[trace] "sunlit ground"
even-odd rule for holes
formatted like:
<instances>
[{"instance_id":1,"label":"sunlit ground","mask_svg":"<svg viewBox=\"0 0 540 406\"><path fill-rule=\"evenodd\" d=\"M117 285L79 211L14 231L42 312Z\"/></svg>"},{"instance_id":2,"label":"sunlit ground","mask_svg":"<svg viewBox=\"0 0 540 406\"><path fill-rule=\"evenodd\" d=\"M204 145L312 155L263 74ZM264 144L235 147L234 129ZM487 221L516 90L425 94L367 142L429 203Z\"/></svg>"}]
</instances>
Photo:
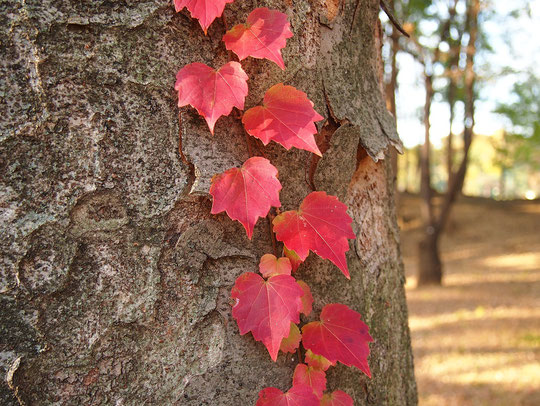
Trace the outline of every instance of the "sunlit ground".
<instances>
[{"instance_id":1,"label":"sunlit ground","mask_svg":"<svg viewBox=\"0 0 540 406\"><path fill-rule=\"evenodd\" d=\"M462 199L454 213L449 232L442 240L443 259L445 266L444 287L415 288L416 257L419 232L419 199L403 195L401 202L402 247L407 274L407 290L416 374L421 406L468 405L512 406L517 405L540 406L540 202L495 202L485 199Z\"/></svg>"}]
</instances>

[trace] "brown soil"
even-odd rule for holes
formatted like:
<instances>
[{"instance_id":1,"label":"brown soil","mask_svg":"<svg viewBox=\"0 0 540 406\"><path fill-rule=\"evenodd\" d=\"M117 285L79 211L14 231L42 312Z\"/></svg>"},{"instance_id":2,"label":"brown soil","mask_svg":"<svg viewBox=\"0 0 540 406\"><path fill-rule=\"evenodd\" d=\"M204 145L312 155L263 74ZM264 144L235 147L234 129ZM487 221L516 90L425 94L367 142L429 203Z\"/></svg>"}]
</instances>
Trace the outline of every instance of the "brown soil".
<instances>
[{"instance_id":1,"label":"brown soil","mask_svg":"<svg viewBox=\"0 0 540 406\"><path fill-rule=\"evenodd\" d=\"M444 278L443 287L414 288L418 245L420 234L420 201L418 197L402 195L400 199L400 220L402 231L402 248L407 276L407 293L417 381L421 406L435 405L486 406L540 405L540 201L522 201L500 202L477 198L462 198L457 204L447 231L441 242Z\"/></svg>"}]
</instances>

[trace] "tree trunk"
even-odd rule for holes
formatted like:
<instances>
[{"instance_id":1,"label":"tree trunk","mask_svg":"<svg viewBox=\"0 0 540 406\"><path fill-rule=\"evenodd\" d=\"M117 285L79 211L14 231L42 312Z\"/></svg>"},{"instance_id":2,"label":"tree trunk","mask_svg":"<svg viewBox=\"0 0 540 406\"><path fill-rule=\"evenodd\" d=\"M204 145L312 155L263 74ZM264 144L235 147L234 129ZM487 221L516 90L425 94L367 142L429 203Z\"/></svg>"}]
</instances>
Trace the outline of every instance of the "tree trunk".
<instances>
[{"instance_id":1,"label":"tree trunk","mask_svg":"<svg viewBox=\"0 0 540 406\"><path fill-rule=\"evenodd\" d=\"M433 285L440 285L442 281L442 264L440 259L438 243L439 241L438 234L432 228L431 233L425 233L424 238L419 243L419 253L418 286Z\"/></svg>"},{"instance_id":2,"label":"tree trunk","mask_svg":"<svg viewBox=\"0 0 540 406\"><path fill-rule=\"evenodd\" d=\"M318 160L307 152L271 144L263 149L280 173L282 210L297 208L312 186L337 196L348 205L357 239L351 242L347 258L352 279L348 282L332 264L312 254L297 274L311 286L316 301L310 321L316 318L324 304L340 301L361 313L375 340L370 349L371 381L355 369L338 366L328 374L328 389L341 389L352 395L357 405L416 405L416 395L391 177L388 147L399 144L392 117L387 113L382 95L378 0L353 1L235 2L226 6L225 18L216 20L205 35L186 10L175 14L171 1L110 2L10 0L1 4L2 82L8 111L2 113L0 154L2 232L0 368L5 377L0 392L0 404L125 405L255 405L258 391L270 385L287 391L298 356L281 354L273 364L264 346L249 335L241 336L231 313L230 292L236 278L245 271L256 271L260 256L273 250L268 221L260 218L250 242L241 226L224 215L211 215L208 191L212 176L247 160L248 149L242 126L235 114L218 120L214 137L192 108L178 110L173 86L176 71L195 60L217 67L231 58L221 41L226 28L240 22L257 6L277 8L289 15L294 35L284 50L285 72L270 62L249 58L241 63L250 77L246 108L259 104L267 88L282 81L307 92L317 111L326 117L318 142L325 155ZM254 154L264 147L251 138Z\"/></svg>"},{"instance_id":3,"label":"tree trunk","mask_svg":"<svg viewBox=\"0 0 540 406\"><path fill-rule=\"evenodd\" d=\"M421 212L424 230L423 240L419 242L419 258L417 284L419 286L431 284L436 284L440 285L442 281L442 269L438 243L439 235L434 211L433 192L431 185L431 173L430 154L431 150L430 135L430 116L431 106L434 94L433 83L433 77L425 72L424 77L425 87L424 124L425 133L424 138L424 142L421 148L421 184L420 193L422 200L422 208Z\"/></svg>"}]
</instances>

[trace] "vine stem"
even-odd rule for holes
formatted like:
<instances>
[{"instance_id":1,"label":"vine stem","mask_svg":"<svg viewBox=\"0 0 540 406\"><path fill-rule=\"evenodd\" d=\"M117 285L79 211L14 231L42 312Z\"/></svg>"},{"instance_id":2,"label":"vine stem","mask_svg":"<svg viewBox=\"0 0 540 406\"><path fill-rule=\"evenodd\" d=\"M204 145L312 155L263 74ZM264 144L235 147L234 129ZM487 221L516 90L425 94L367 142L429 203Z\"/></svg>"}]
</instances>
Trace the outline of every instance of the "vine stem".
<instances>
[{"instance_id":1,"label":"vine stem","mask_svg":"<svg viewBox=\"0 0 540 406\"><path fill-rule=\"evenodd\" d=\"M250 137L249 139L250 135L245 131L244 131L246 143L247 146L248 154L250 158L254 156L251 144Z\"/></svg>"},{"instance_id":2,"label":"vine stem","mask_svg":"<svg viewBox=\"0 0 540 406\"><path fill-rule=\"evenodd\" d=\"M277 245L275 233L274 234L272 225L273 217L275 216L273 216L270 211L266 217L268 222L269 230L270 237L272 244L274 254L278 259Z\"/></svg>"}]
</instances>

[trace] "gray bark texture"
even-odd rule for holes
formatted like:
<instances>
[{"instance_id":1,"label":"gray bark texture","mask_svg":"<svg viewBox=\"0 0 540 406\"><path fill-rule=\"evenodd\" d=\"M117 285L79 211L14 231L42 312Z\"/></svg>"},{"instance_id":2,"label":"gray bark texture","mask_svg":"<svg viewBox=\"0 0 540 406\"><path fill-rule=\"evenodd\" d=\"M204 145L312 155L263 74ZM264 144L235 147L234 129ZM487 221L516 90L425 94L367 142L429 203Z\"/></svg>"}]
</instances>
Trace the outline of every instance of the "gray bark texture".
<instances>
[{"instance_id":1,"label":"gray bark texture","mask_svg":"<svg viewBox=\"0 0 540 406\"><path fill-rule=\"evenodd\" d=\"M226 6L225 18L214 21L206 37L186 10L175 14L172 1L4 0L0 2L1 79L0 168L1 285L0 370L4 378L0 390L1 405L254 405L259 391L268 385L288 390L298 355L282 353L274 364L262 344L240 334L231 313L230 292L236 278L245 271L256 271L260 256L273 251L267 219L259 219L251 242L240 225L223 214L211 216L209 188L211 177L248 159L247 143L238 114L218 120L214 137L193 108L177 109L174 85L177 70L196 60L218 68L232 57L221 41L226 27L243 21L254 7L268 6L288 14L294 34L284 51L285 72L270 62L249 58L241 63L250 77L246 109L260 103L268 87L282 81L305 91L326 120L319 126L318 142L325 155L319 160L304 150L286 150L272 142L263 152L280 171L282 210L295 209L313 187L337 196L348 205L357 239L351 241L347 257L352 280L347 281L333 264L312 254L297 274L311 286L315 298L314 313L303 321L315 320L324 304L342 302L362 314L374 338L369 361L374 378L369 379L356 369L341 365L329 370L328 389L342 389L353 396L357 405L415 405L416 395L393 195L393 180L387 158L390 146L400 147L392 117L385 111L380 82L380 36L378 0L335 1L237 1ZM262 144L251 138L252 150L257 155Z\"/></svg>"}]
</instances>

